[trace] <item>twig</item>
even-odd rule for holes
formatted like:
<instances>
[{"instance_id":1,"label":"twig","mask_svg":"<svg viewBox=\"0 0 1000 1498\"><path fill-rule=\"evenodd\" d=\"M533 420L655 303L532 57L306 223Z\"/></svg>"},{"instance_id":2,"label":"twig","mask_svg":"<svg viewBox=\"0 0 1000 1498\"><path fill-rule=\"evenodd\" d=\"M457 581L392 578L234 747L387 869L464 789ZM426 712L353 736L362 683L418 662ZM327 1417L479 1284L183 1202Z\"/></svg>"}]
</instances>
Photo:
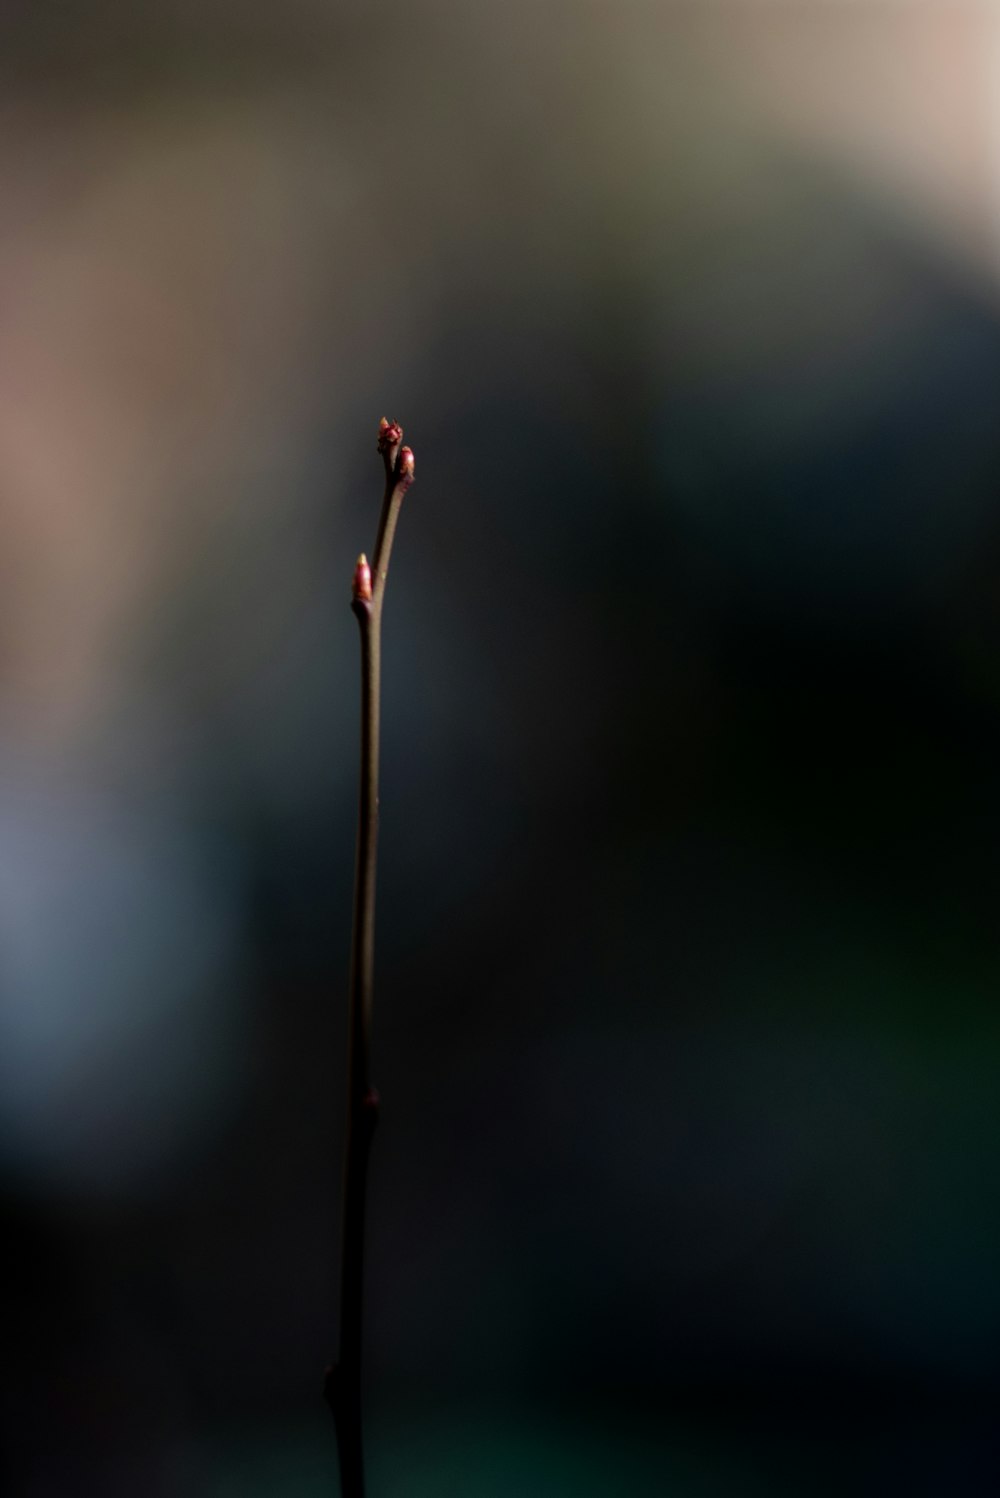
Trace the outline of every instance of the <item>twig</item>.
<instances>
[{"instance_id":1,"label":"twig","mask_svg":"<svg viewBox=\"0 0 1000 1498\"><path fill-rule=\"evenodd\" d=\"M372 1084L370 1063L373 984L377 838L381 635L382 608L391 551L402 502L414 474L413 452L401 446L402 428L382 418L378 444L385 464L386 481L372 568L362 553L354 571L351 607L359 622L361 651L361 733L359 799L349 991L347 1122L343 1181L339 1351L337 1363L327 1372L325 1395L334 1416L339 1452L342 1498L364 1498L361 1391L365 1210L369 1154L379 1110L379 1096Z\"/></svg>"}]
</instances>

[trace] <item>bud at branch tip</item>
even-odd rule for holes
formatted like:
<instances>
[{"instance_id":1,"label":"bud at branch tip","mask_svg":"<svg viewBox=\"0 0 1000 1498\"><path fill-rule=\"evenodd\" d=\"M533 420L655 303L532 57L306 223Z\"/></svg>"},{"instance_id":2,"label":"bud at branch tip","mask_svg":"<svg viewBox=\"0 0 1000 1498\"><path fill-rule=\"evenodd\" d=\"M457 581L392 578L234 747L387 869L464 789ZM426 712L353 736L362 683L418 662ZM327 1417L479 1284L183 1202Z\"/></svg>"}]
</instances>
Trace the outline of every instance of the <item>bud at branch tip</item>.
<instances>
[{"instance_id":1,"label":"bud at branch tip","mask_svg":"<svg viewBox=\"0 0 1000 1498\"><path fill-rule=\"evenodd\" d=\"M396 422L391 422L384 416L379 422L378 445L378 451L384 454L401 441L403 433L401 426Z\"/></svg>"}]
</instances>

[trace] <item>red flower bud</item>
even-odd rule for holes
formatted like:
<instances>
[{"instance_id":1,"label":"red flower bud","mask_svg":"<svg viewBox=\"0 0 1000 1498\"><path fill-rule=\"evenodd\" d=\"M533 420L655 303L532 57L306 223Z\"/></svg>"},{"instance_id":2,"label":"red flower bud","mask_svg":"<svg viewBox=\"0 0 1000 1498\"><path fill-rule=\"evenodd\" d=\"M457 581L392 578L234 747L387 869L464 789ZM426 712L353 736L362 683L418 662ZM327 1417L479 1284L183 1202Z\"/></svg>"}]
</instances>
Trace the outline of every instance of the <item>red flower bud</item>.
<instances>
[{"instance_id":1,"label":"red flower bud","mask_svg":"<svg viewBox=\"0 0 1000 1498\"><path fill-rule=\"evenodd\" d=\"M395 422L391 422L384 416L379 423L378 446L379 452L385 453L395 445L401 441L403 433L401 426Z\"/></svg>"},{"instance_id":2,"label":"red flower bud","mask_svg":"<svg viewBox=\"0 0 1000 1498\"><path fill-rule=\"evenodd\" d=\"M372 601L372 581L370 568L366 557L363 552L359 557L354 571L352 587L352 600L368 603Z\"/></svg>"},{"instance_id":3,"label":"red flower bud","mask_svg":"<svg viewBox=\"0 0 1000 1498\"><path fill-rule=\"evenodd\" d=\"M414 479L414 455L411 448L405 446L400 449L399 460L399 471L400 475L399 482L407 489Z\"/></svg>"}]
</instances>

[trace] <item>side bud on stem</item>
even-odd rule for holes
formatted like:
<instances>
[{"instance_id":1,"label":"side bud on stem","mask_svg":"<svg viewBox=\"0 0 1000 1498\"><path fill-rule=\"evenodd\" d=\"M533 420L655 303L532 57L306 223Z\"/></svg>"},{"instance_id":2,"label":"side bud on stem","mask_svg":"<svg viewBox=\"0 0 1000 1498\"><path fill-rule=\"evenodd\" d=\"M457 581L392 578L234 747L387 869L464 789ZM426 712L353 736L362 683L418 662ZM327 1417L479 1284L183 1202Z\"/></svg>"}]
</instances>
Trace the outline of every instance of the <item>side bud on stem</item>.
<instances>
[{"instance_id":1,"label":"side bud on stem","mask_svg":"<svg viewBox=\"0 0 1000 1498\"><path fill-rule=\"evenodd\" d=\"M352 589L352 601L357 602L371 603L372 599L372 578L369 564L366 556L363 552L358 558L353 576Z\"/></svg>"}]
</instances>

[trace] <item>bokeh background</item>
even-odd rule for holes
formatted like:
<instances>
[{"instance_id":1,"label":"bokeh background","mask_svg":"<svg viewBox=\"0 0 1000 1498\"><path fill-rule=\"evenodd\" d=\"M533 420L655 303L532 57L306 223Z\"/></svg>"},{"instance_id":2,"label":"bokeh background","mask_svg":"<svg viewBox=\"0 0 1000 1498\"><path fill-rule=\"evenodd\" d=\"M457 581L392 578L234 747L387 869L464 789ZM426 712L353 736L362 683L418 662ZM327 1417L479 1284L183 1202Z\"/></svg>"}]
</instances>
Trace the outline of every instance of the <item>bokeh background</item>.
<instances>
[{"instance_id":1,"label":"bokeh background","mask_svg":"<svg viewBox=\"0 0 1000 1498\"><path fill-rule=\"evenodd\" d=\"M992 4L853 0L344 5L335 0L43 4L7 1L0 58L0 1208L8 1260L0 1433L11 1498L315 1498L336 1492L334 1437L319 1391L332 1352L358 693L348 579L378 517L377 419L398 417L417 453L387 604L376 1060L384 1111L372 1162L367 1440L372 1498L994 1492L1000 1378L997 847L1000 799L1000 15Z\"/></svg>"}]
</instances>

